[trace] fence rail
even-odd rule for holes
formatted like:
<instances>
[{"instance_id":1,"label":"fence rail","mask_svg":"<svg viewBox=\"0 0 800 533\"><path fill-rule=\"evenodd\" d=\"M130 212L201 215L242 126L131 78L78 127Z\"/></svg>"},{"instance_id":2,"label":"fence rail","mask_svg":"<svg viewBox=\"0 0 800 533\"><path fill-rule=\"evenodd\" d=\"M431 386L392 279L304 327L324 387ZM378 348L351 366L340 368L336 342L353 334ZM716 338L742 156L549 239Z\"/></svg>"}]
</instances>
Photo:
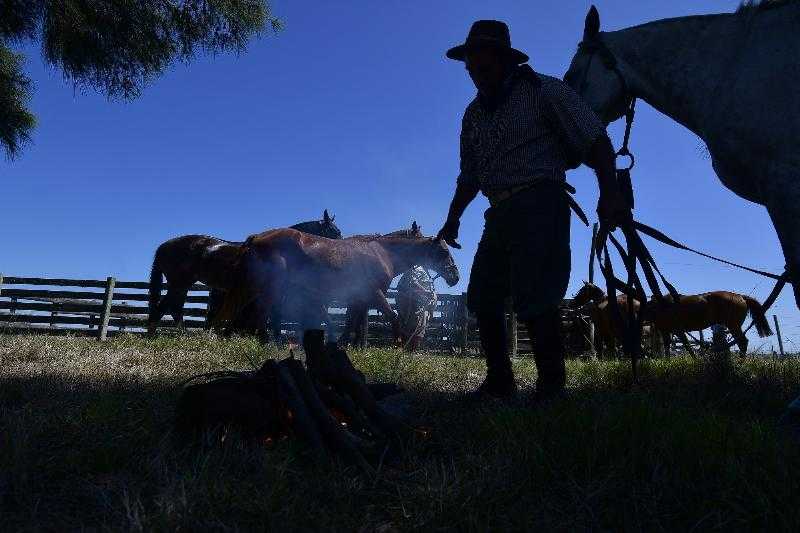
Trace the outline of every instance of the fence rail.
<instances>
[{"instance_id":1,"label":"fence rail","mask_svg":"<svg viewBox=\"0 0 800 533\"><path fill-rule=\"evenodd\" d=\"M0 273L0 332L37 332L55 334L91 335L101 340L125 332L139 334L146 332L150 283L141 281L121 281L111 277L104 280L4 276ZM426 344L433 347L464 351L478 348L478 333L475 322L466 311L466 294L439 294L436 308L425 332ZM208 287L198 283L191 287L184 309L184 328L193 329L207 328ZM391 340L391 328L378 317L375 308L368 312L366 339L368 343L385 344ZM525 328L516 324L513 314L509 314L510 350L514 352L530 350L530 342ZM344 327L347 304L333 301L329 309L331 320L329 328L336 332ZM284 322L281 328L291 333L298 328L295 322ZM160 322L160 327L176 327L174 321L165 319ZM392 303L397 292L391 289L386 295Z\"/></svg>"}]
</instances>

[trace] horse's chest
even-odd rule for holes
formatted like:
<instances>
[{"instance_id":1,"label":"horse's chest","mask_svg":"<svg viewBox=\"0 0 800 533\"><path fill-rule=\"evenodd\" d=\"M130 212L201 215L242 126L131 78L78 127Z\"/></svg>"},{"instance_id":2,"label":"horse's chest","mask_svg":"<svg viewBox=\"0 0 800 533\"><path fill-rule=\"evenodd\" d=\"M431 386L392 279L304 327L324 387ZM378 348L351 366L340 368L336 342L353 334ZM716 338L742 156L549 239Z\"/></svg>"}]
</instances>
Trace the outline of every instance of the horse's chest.
<instances>
[{"instance_id":1,"label":"horse's chest","mask_svg":"<svg viewBox=\"0 0 800 533\"><path fill-rule=\"evenodd\" d=\"M722 184L738 196L745 199L756 203L763 204L763 200L757 172L753 172L748 166L746 162L740 160L741 154L729 154L727 150L718 150L711 150L712 166L717 176Z\"/></svg>"}]
</instances>

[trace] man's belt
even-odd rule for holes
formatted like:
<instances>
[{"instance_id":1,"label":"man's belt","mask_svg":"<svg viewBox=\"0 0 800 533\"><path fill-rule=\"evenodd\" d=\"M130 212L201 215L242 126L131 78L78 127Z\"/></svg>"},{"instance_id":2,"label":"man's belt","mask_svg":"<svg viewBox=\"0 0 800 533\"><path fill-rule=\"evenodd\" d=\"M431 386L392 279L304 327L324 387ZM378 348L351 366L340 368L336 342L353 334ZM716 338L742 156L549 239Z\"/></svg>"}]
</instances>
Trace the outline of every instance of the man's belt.
<instances>
[{"instance_id":1,"label":"man's belt","mask_svg":"<svg viewBox=\"0 0 800 533\"><path fill-rule=\"evenodd\" d=\"M497 191L488 191L484 193L488 199L491 207L495 208L501 203L519 193L530 189L544 182L554 183L560 187L566 194L569 205L585 225L589 226L588 219L583 211L571 195L576 192L575 188L565 181L559 181L548 179L535 179L533 181Z\"/></svg>"},{"instance_id":2,"label":"man's belt","mask_svg":"<svg viewBox=\"0 0 800 533\"><path fill-rule=\"evenodd\" d=\"M523 191L530 189L539 182L536 181L531 182L496 191L487 191L485 194L489 201L491 207L497 207L502 202Z\"/></svg>"}]
</instances>

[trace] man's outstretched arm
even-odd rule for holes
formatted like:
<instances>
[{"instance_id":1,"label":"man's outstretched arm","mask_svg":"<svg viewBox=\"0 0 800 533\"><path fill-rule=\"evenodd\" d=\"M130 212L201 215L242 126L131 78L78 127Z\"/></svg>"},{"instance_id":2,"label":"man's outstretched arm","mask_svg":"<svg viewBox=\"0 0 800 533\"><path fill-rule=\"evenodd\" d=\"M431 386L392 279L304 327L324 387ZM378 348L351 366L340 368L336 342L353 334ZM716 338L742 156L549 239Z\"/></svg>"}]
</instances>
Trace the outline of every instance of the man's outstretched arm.
<instances>
[{"instance_id":1,"label":"man's outstretched arm","mask_svg":"<svg viewBox=\"0 0 800 533\"><path fill-rule=\"evenodd\" d=\"M460 223L460 219L467 207L477 195L479 191L478 187L471 183L463 180L459 180L449 208L447 218L437 237L442 239L450 246L457 249L462 247L456 242L458 235Z\"/></svg>"}]
</instances>

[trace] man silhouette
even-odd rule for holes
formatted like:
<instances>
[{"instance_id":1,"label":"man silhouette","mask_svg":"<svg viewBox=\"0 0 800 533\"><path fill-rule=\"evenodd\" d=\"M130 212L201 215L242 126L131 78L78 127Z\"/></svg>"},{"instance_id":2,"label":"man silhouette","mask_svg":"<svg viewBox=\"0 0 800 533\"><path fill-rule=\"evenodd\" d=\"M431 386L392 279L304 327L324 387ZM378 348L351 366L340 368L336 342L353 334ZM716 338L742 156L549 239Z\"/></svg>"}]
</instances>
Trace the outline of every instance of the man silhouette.
<instances>
[{"instance_id":1,"label":"man silhouette","mask_svg":"<svg viewBox=\"0 0 800 533\"><path fill-rule=\"evenodd\" d=\"M485 20L474 22L465 43L449 50L446 57L463 62L479 93L466 109L462 122L460 172L448 216L438 235L456 249L460 217L479 191L489 198L490 207L485 214L485 225L472 268L467 295L468 309L477 316L480 338L487 364L487 376L476 394L504 398L517 392L506 344L504 300L511 295L516 313L532 334L537 372L536 400L547 400L563 393L566 379L563 344L561 339L559 306L568 286L570 270L570 213L565 172L583 162L596 171L600 190L598 213L601 220L612 227L631 213L616 184L615 154L602 122L571 88L562 81L533 71L526 63L529 56L511 47L508 27L500 21Z\"/></svg>"}]
</instances>

